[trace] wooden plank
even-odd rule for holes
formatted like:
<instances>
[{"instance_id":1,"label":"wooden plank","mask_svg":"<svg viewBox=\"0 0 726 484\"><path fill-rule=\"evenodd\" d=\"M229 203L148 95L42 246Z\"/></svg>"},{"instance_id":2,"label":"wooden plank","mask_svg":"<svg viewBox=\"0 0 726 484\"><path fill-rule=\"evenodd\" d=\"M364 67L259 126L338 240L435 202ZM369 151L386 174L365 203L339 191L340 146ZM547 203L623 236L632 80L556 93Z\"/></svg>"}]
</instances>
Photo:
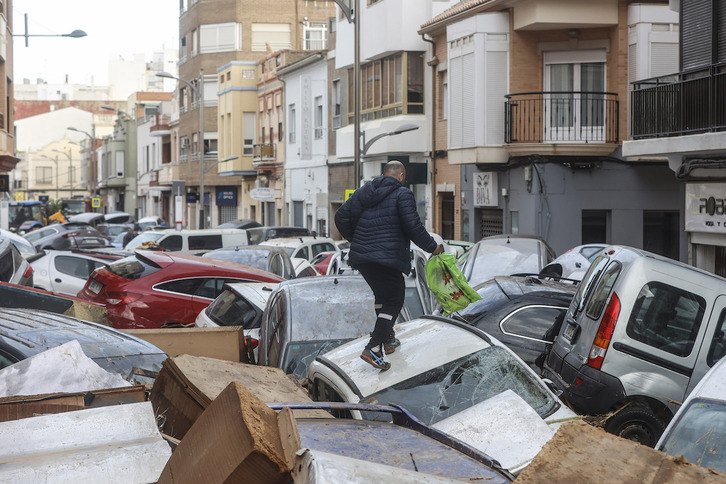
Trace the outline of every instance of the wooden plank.
<instances>
[{"instance_id":1,"label":"wooden plank","mask_svg":"<svg viewBox=\"0 0 726 484\"><path fill-rule=\"evenodd\" d=\"M581 421L574 421L563 424L555 435L529 465L519 475L515 481L519 484L539 484L589 482L617 482L621 484L651 484L697 482L703 484L726 482L726 474L691 464L681 457L676 458L646 446L615 436Z\"/></svg>"},{"instance_id":2,"label":"wooden plank","mask_svg":"<svg viewBox=\"0 0 726 484\"><path fill-rule=\"evenodd\" d=\"M243 329L240 325L232 327L206 328L174 328L152 329L129 329L124 331L147 341L162 349L170 356L189 355L205 357L237 362L247 362L246 352Z\"/></svg>"}]
</instances>

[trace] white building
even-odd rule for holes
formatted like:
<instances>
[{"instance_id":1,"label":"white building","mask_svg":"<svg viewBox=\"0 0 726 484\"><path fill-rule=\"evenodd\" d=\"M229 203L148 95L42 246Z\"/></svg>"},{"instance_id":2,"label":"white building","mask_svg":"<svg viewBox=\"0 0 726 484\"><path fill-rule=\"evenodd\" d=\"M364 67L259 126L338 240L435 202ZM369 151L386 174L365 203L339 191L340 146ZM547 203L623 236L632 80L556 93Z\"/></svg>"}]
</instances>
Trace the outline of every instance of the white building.
<instances>
[{"instance_id":1,"label":"white building","mask_svg":"<svg viewBox=\"0 0 726 484\"><path fill-rule=\"evenodd\" d=\"M328 95L327 62L324 53L316 53L277 70L277 76L284 81L284 92L287 136L285 138L285 187L284 192L286 208L285 212L289 218L284 224L295 226L303 226L320 234L328 234L331 218L328 208L328 170L326 161L328 157Z\"/></svg>"},{"instance_id":2,"label":"white building","mask_svg":"<svg viewBox=\"0 0 726 484\"><path fill-rule=\"evenodd\" d=\"M379 135L392 132L404 124L418 125L418 130L394 136L382 137L361 154L361 175L364 182L381 174L381 166L392 159L401 160L407 167L407 181L417 201L419 213L427 228L431 229L431 174L433 167L430 158L431 145L431 121L434 110L424 86L431 84L425 62L425 53L430 47L417 32L422 24L458 3L458 1L420 0L381 0L375 3L361 2L360 19L361 125L362 143ZM336 69L354 68L354 24L348 22L344 16L337 16ZM348 119L337 132L337 162L351 162L354 157L354 151L353 96L349 94Z\"/></svg>"}]
</instances>

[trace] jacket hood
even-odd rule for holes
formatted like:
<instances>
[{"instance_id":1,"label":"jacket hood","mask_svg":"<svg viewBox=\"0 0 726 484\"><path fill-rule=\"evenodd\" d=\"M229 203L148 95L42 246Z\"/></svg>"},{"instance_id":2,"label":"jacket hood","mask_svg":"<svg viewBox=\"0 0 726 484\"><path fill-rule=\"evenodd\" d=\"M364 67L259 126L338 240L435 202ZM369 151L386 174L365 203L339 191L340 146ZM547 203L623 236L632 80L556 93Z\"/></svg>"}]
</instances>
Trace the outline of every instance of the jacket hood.
<instances>
[{"instance_id":1,"label":"jacket hood","mask_svg":"<svg viewBox=\"0 0 726 484\"><path fill-rule=\"evenodd\" d=\"M403 185L396 179L390 176L383 175L365 184L360 190L359 200L363 208L373 207L380 203L384 199L394 191Z\"/></svg>"}]
</instances>

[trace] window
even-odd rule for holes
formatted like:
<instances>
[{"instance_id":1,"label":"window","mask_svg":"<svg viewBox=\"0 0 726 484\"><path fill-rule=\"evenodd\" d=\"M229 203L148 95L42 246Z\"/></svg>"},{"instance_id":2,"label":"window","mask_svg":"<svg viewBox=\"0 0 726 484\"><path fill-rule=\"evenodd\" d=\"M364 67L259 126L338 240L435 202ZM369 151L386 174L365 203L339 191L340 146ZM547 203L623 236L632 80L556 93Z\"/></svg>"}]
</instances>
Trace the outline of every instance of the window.
<instances>
[{"instance_id":1,"label":"window","mask_svg":"<svg viewBox=\"0 0 726 484\"><path fill-rule=\"evenodd\" d=\"M36 183L46 185L52 184L52 167L36 167Z\"/></svg>"},{"instance_id":2,"label":"window","mask_svg":"<svg viewBox=\"0 0 726 484\"><path fill-rule=\"evenodd\" d=\"M255 79L256 77L256 70L252 69L245 69L243 70L242 71L242 79Z\"/></svg>"},{"instance_id":3,"label":"window","mask_svg":"<svg viewBox=\"0 0 726 484\"><path fill-rule=\"evenodd\" d=\"M309 261L310 260L309 249L307 246L303 246L296 250L292 257L297 257L302 258Z\"/></svg>"},{"instance_id":4,"label":"window","mask_svg":"<svg viewBox=\"0 0 726 484\"><path fill-rule=\"evenodd\" d=\"M608 267L598 281L586 309L586 313L591 319L599 319L610 294L612 288L621 270L621 264L617 262L613 262Z\"/></svg>"},{"instance_id":5,"label":"window","mask_svg":"<svg viewBox=\"0 0 726 484\"><path fill-rule=\"evenodd\" d=\"M327 22L306 22L304 25L304 50L323 50L327 48Z\"/></svg>"},{"instance_id":6,"label":"window","mask_svg":"<svg viewBox=\"0 0 726 484\"><path fill-rule=\"evenodd\" d=\"M287 122L288 128L288 139L289 143L296 143L296 113L295 104L290 104L289 107L289 114Z\"/></svg>"},{"instance_id":7,"label":"window","mask_svg":"<svg viewBox=\"0 0 726 484\"><path fill-rule=\"evenodd\" d=\"M583 210L581 216L582 220L581 225L581 236L582 244L599 243L609 243L610 235L610 210Z\"/></svg>"},{"instance_id":8,"label":"window","mask_svg":"<svg viewBox=\"0 0 726 484\"><path fill-rule=\"evenodd\" d=\"M222 247L222 236L218 234L216 235L211 234L209 235L205 235L189 236L188 242L189 246L189 250L197 250L214 249Z\"/></svg>"},{"instance_id":9,"label":"window","mask_svg":"<svg viewBox=\"0 0 726 484\"><path fill-rule=\"evenodd\" d=\"M189 153L189 147L190 145L189 138L186 136L180 138L180 157L182 158L179 160L183 162L186 161Z\"/></svg>"},{"instance_id":10,"label":"window","mask_svg":"<svg viewBox=\"0 0 726 484\"><path fill-rule=\"evenodd\" d=\"M240 297L232 291L226 290L221 293L209 307L207 314L214 322L221 326L242 326L246 329L252 329L258 317L258 310L250 302L245 299Z\"/></svg>"},{"instance_id":11,"label":"window","mask_svg":"<svg viewBox=\"0 0 726 484\"><path fill-rule=\"evenodd\" d=\"M501 322L502 332L536 340L552 342L558 331L554 331L555 326L559 329L566 313L567 308L561 308L538 305L522 308L509 315Z\"/></svg>"},{"instance_id":12,"label":"window","mask_svg":"<svg viewBox=\"0 0 726 484\"><path fill-rule=\"evenodd\" d=\"M243 119L242 133L243 141L243 155L252 156L254 152L254 140L256 129L256 116L254 112L243 112Z\"/></svg>"},{"instance_id":13,"label":"window","mask_svg":"<svg viewBox=\"0 0 726 484\"><path fill-rule=\"evenodd\" d=\"M187 57L187 53L186 36L180 39L180 48L179 57L180 63L181 63L185 62Z\"/></svg>"},{"instance_id":14,"label":"window","mask_svg":"<svg viewBox=\"0 0 726 484\"><path fill-rule=\"evenodd\" d=\"M448 119L448 112L449 108L448 99L448 74L445 70L441 75L442 81L442 90L440 102L442 107L441 111L442 119Z\"/></svg>"},{"instance_id":15,"label":"window","mask_svg":"<svg viewBox=\"0 0 726 484\"><path fill-rule=\"evenodd\" d=\"M279 359L281 355L282 345L282 341L286 328L286 299L282 295L278 294L273 303L269 306L271 309L268 314L266 324L269 331L267 344L268 358L267 365L275 367L279 364Z\"/></svg>"},{"instance_id":16,"label":"window","mask_svg":"<svg viewBox=\"0 0 726 484\"><path fill-rule=\"evenodd\" d=\"M241 28L241 24L237 23L226 23L222 24L201 25L199 29L199 52L203 54L208 53L236 51L241 50L242 43Z\"/></svg>"},{"instance_id":17,"label":"window","mask_svg":"<svg viewBox=\"0 0 726 484\"><path fill-rule=\"evenodd\" d=\"M402 52L361 66L361 120L365 121L411 113L423 114L424 110L423 106L423 58L420 53L412 52ZM354 111L354 87L353 70L349 70L349 90L348 103L349 123L353 122L352 118Z\"/></svg>"},{"instance_id":18,"label":"window","mask_svg":"<svg viewBox=\"0 0 726 484\"><path fill-rule=\"evenodd\" d=\"M271 109L267 111L267 115L269 126L269 140L270 144L274 143L274 129L273 127L274 123L273 118L272 111Z\"/></svg>"},{"instance_id":19,"label":"window","mask_svg":"<svg viewBox=\"0 0 726 484\"><path fill-rule=\"evenodd\" d=\"M333 115L333 129L341 128L341 122L340 118L341 110L341 93L340 80L334 80L332 83L332 88L331 95L332 99Z\"/></svg>"},{"instance_id":20,"label":"window","mask_svg":"<svg viewBox=\"0 0 726 484\"><path fill-rule=\"evenodd\" d=\"M322 97L319 96L314 99L315 105L315 138L319 139L323 137L323 112Z\"/></svg>"},{"instance_id":21,"label":"window","mask_svg":"<svg viewBox=\"0 0 726 484\"><path fill-rule=\"evenodd\" d=\"M282 114L282 108L281 106L277 106L278 136L278 141L282 142L283 140L282 119L283 121Z\"/></svg>"},{"instance_id":22,"label":"window","mask_svg":"<svg viewBox=\"0 0 726 484\"><path fill-rule=\"evenodd\" d=\"M198 53L198 32L195 28L191 33L191 55L195 57Z\"/></svg>"},{"instance_id":23,"label":"window","mask_svg":"<svg viewBox=\"0 0 726 484\"><path fill-rule=\"evenodd\" d=\"M721 311L717 325L715 329L713 337L707 357L707 365L712 366L726 354L726 309Z\"/></svg>"},{"instance_id":24,"label":"window","mask_svg":"<svg viewBox=\"0 0 726 484\"><path fill-rule=\"evenodd\" d=\"M165 238L159 242L159 246L164 249L170 251L178 251L182 250L183 246L183 241L181 236L177 235L173 235Z\"/></svg>"},{"instance_id":25,"label":"window","mask_svg":"<svg viewBox=\"0 0 726 484\"><path fill-rule=\"evenodd\" d=\"M56 270L63 274L82 279L87 279L92 271L93 270L90 266L90 260L71 256L59 256L55 258L54 263Z\"/></svg>"},{"instance_id":26,"label":"window","mask_svg":"<svg viewBox=\"0 0 726 484\"><path fill-rule=\"evenodd\" d=\"M196 155L199 151L199 133L193 133L192 138L192 153Z\"/></svg>"},{"instance_id":27,"label":"window","mask_svg":"<svg viewBox=\"0 0 726 484\"><path fill-rule=\"evenodd\" d=\"M312 252L313 258L322 252L328 252L335 251L336 249L332 244L328 243L322 243L320 244L314 244L312 247Z\"/></svg>"},{"instance_id":28,"label":"window","mask_svg":"<svg viewBox=\"0 0 726 484\"><path fill-rule=\"evenodd\" d=\"M251 35L251 50L262 52L266 51L266 44L268 43L274 52L275 51L292 48L291 37L291 29L290 24L260 23L253 23Z\"/></svg>"},{"instance_id":29,"label":"window","mask_svg":"<svg viewBox=\"0 0 726 484\"><path fill-rule=\"evenodd\" d=\"M691 352L702 320L706 304L702 297L659 282L651 282L644 285L638 295L626 329L628 336L645 344L680 357L688 356Z\"/></svg>"},{"instance_id":30,"label":"window","mask_svg":"<svg viewBox=\"0 0 726 484\"><path fill-rule=\"evenodd\" d=\"M200 278L189 278L161 283L155 286L154 289L192 296L196 294L199 288L206 279Z\"/></svg>"}]
</instances>

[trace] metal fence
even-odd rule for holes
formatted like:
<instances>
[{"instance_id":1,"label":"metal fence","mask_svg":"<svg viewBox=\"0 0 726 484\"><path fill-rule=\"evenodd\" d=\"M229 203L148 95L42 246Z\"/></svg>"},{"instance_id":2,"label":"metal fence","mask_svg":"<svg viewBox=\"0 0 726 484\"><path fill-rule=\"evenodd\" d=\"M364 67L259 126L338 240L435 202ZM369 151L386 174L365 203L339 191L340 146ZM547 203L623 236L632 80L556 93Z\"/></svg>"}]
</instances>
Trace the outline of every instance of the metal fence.
<instances>
[{"instance_id":1,"label":"metal fence","mask_svg":"<svg viewBox=\"0 0 726 484\"><path fill-rule=\"evenodd\" d=\"M617 143L619 139L619 104L617 94L605 92L549 91L509 94L505 96L505 143Z\"/></svg>"},{"instance_id":2,"label":"metal fence","mask_svg":"<svg viewBox=\"0 0 726 484\"><path fill-rule=\"evenodd\" d=\"M633 139L673 136L726 130L726 64L711 65L704 69L685 71L681 73L644 80L633 83L634 89L631 94L631 129Z\"/></svg>"}]
</instances>

